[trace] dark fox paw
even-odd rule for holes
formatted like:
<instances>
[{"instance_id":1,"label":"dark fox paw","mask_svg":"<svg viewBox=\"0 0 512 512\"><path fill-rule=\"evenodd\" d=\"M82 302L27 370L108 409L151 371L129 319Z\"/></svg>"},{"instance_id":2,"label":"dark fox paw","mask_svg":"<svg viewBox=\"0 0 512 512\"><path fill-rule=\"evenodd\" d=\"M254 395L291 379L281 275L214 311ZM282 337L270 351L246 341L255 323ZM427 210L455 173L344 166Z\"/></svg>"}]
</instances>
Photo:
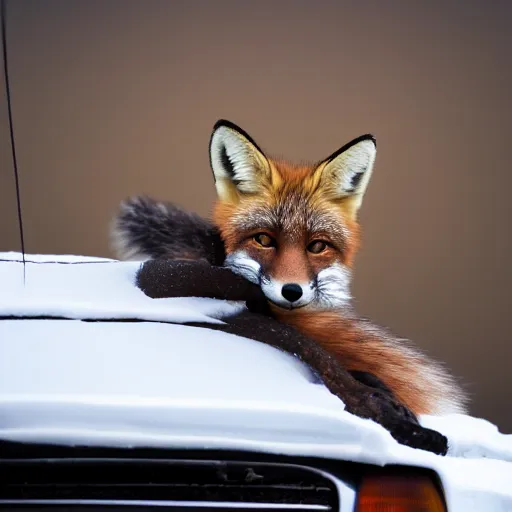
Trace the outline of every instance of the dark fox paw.
<instances>
[{"instance_id":1,"label":"dark fox paw","mask_svg":"<svg viewBox=\"0 0 512 512\"><path fill-rule=\"evenodd\" d=\"M432 452L439 455L446 455L448 448L448 441L446 437L439 432L423 427L419 425L406 422L398 422L387 426L386 427L396 441L407 446Z\"/></svg>"},{"instance_id":2,"label":"dark fox paw","mask_svg":"<svg viewBox=\"0 0 512 512\"><path fill-rule=\"evenodd\" d=\"M448 450L448 441L446 437L438 432L421 426L413 413L386 390L368 387L363 393L359 392L357 402L346 405L347 411L361 417L371 419L380 424L389 431L395 440L401 444L414 448L429 451L439 455L445 455Z\"/></svg>"}]
</instances>

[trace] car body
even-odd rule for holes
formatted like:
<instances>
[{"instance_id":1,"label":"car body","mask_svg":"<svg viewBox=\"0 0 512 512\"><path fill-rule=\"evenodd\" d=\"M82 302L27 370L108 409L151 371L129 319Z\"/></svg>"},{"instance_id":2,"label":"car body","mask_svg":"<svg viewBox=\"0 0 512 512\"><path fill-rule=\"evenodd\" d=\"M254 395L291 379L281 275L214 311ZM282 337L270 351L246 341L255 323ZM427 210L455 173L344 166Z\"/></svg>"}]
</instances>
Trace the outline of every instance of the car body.
<instances>
[{"instance_id":1,"label":"car body","mask_svg":"<svg viewBox=\"0 0 512 512\"><path fill-rule=\"evenodd\" d=\"M367 475L398 471L410 475L428 475L438 486L448 511L512 511L512 439L487 421L459 415L442 418L424 417L422 422L447 434L451 451L444 457L399 445L382 426L350 414L307 367L291 355L250 339L185 324L192 322L218 323L241 310L245 305L204 298L149 299L135 285L135 273L141 263L84 257L27 255L24 270L19 253L0 253L0 411L0 472L9 477L0 487L0 508L43 507L48 511L70 506L102 509L166 507L176 509L274 509L355 511L361 482Z\"/></svg>"}]
</instances>

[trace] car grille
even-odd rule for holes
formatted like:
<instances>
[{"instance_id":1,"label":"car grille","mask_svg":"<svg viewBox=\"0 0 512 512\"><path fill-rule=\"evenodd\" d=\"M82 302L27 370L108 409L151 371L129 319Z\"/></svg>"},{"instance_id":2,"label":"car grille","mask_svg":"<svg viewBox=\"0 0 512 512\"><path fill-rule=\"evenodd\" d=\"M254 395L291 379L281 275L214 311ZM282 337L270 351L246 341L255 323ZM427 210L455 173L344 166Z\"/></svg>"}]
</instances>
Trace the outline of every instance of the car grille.
<instances>
[{"instance_id":1,"label":"car grille","mask_svg":"<svg viewBox=\"0 0 512 512\"><path fill-rule=\"evenodd\" d=\"M333 480L323 472L311 467L284 463L205 460L153 460L127 459L123 460L65 459L45 460L9 460L0 462L0 509L5 510L14 505L47 510L74 509L109 509L120 507L164 508L198 510L216 509L245 510L249 509L270 510L331 511L340 509L336 485Z\"/></svg>"}]
</instances>

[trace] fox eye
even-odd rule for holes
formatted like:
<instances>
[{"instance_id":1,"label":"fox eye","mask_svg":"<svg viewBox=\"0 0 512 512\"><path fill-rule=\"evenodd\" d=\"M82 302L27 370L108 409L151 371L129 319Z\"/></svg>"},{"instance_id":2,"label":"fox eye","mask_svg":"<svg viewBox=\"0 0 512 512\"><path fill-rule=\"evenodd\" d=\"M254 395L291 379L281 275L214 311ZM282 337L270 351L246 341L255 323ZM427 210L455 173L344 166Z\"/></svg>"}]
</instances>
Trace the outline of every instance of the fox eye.
<instances>
[{"instance_id":1,"label":"fox eye","mask_svg":"<svg viewBox=\"0 0 512 512\"><path fill-rule=\"evenodd\" d=\"M256 242L263 247L268 248L273 247L276 245L275 241L272 237L265 233L258 233L253 237Z\"/></svg>"},{"instance_id":2,"label":"fox eye","mask_svg":"<svg viewBox=\"0 0 512 512\"><path fill-rule=\"evenodd\" d=\"M307 246L307 250L312 253L314 254L318 254L322 252L327 248L328 244L324 241L320 240L317 240L312 242Z\"/></svg>"}]
</instances>

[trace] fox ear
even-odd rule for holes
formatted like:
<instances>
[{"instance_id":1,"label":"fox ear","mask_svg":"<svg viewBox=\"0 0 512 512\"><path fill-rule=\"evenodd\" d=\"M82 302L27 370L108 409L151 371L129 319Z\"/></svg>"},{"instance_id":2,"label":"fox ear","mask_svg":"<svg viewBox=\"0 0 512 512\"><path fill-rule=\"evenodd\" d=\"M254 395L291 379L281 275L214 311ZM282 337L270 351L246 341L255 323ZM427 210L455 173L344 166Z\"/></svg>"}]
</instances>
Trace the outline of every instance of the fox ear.
<instances>
[{"instance_id":1,"label":"fox ear","mask_svg":"<svg viewBox=\"0 0 512 512\"><path fill-rule=\"evenodd\" d=\"M217 193L220 199L226 201L234 201L242 194L249 194L259 192L271 175L268 161L264 154L251 137L236 125L226 120L219 120L214 127L210 142L210 162L214 176Z\"/></svg>"},{"instance_id":2,"label":"fox ear","mask_svg":"<svg viewBox=\"0 0 512 512\"><path fill-rule=\"evenodd\" d=\"M376 139L370 134L358 137L341 148L319 164L318 169L321 173L320 181L322 185L335 200L345 199L353 214L357 213L361 205L363 197L371 176L376 155Z\"/></svg>"}]
</instances>

